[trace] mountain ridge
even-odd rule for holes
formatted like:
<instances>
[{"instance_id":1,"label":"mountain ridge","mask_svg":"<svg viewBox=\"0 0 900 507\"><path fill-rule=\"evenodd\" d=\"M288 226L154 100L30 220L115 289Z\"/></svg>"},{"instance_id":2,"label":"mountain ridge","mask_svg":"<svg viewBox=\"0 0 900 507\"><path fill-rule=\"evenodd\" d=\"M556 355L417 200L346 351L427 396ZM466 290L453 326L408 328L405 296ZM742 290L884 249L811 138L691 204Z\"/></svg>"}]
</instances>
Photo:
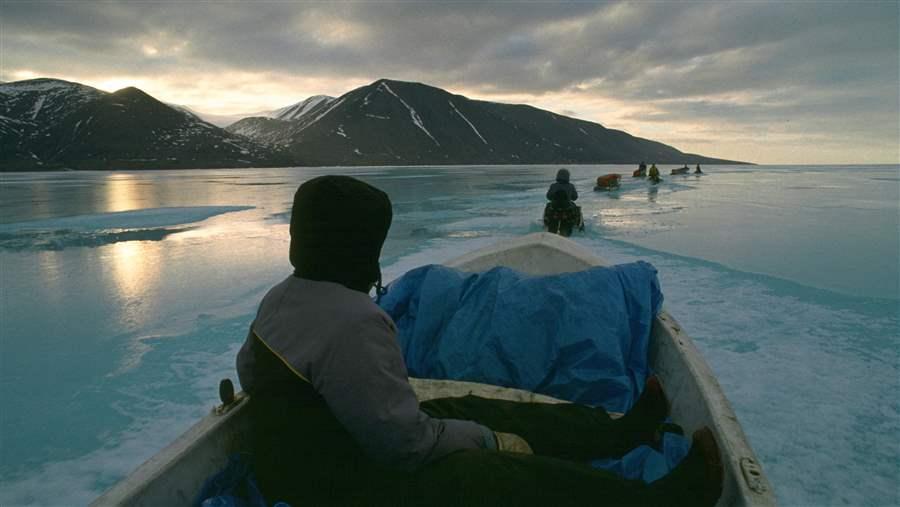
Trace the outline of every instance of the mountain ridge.
<instances>
[{"instance_id":1,"label":"mountain ridge","mask_svg":"<svg viewBox=\"0 0 900 507\"><path fill-rule=\"evenodd\" d=\"M167 168L242 167L284 165L287 161L277 150L243 137L233 135L200 119L196 115L163 103L136 87L127 87L112 93L104 92L76 83L43 78L0 85L0 163L0 170L83 169L144 169Z\"/></svg>"},{"instance_id":2,"label":"mountain ridge","mask_svg":"<svg viewBox=\"0 0 900 507\"><path fill-rule=\"evenodd\" d=\"M524 104L508 104L472 99L425 84L381 78L370 84L355 89L333 100L326 109L287 123L260 122L250 118L225 128L232 131L255 122L254 128L244 132L260 142L284 148L292 157L310 165L333 166L338 165L547 164L565 163L570 164L636 163L643 160L649 163L743 163L683 152L659 142L636 137L622 131L607 128L597 123L572 118Z\"/></svg>"},{"instance_id":3,"label":"mountain ridge","mask_svg":"<svg viewBox=\"0 0 900 507\"><path fill-rule=\"evenodd\" d=\"M78 83L43 78L0 85L0 170L73 169L124 169L295 166L571 164L647 163L745 163L682 152L665 144L524 104L507 104L468 98L427 84L382 78L337 97L318 95L256 117L244 118L222 129L201 119L200 114L186 107L163 103L136 87L127 87L110 94Z\"/></svg>"}]
</instances>

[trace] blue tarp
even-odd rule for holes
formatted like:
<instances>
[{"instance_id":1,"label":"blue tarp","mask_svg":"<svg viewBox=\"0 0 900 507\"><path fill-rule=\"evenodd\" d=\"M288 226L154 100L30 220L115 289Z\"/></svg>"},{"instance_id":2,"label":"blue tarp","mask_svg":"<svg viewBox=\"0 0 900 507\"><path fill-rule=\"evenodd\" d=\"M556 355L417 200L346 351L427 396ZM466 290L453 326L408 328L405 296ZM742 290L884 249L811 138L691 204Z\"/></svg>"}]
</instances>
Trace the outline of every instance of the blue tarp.
<instances>
[{"instance_id":1,"label":"blue tarp","mask_svg":"<svg viewBox=\"0 0 900 507\"><path fill-rule=\"evenodd\" d=\"M438 265L429 265L410 271L392 284L379 303L398 325L398 336L410 375L416 377L473 381L524 389L579 403L604 406L607 410L623 412L630 408L642 388L648 372L647 355L651 323L664 302L654 267L645 261L610 267L598 267L575 273L536 277L524 275L509 268L499 267L483 273L471 274Z\"/></svg>"},{"instance_id":2,"label":"blue tarp","mask_svg":"<svg viewBox=\"0 0 900 507\"><path fill-rule=\"evenodd\" d=\"M393 282L379 304L397 323L398 337L410 376L423 378L463 380L524 389L579 403L604 407L609 411L626 412L637 399L649 373L648 349L651 326L664 301L654 267L644 261L609 267L598 267L574 273L545 276L529 276L501 266L482 273L466 273L440 265L430 265L412 270ZM669 466L659 467L660 459L670 465L682 457L687 445L670 445L667 437L665 458L644 446L619 461L604 460L594 464L615 470L625 477L651 480L665 473Z\"/></svg>"}]
</instances>

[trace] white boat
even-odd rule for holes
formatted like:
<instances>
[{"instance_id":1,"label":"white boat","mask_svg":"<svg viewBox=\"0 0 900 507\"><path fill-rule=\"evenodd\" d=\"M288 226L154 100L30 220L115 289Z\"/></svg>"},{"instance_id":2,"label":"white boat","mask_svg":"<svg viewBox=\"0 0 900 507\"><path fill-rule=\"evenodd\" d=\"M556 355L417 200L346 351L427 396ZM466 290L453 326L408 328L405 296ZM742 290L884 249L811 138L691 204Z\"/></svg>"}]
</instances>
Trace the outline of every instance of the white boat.
<instances>
[{"instance_id":1,"label":"white boat","mask_svg":"<svg viewBox=\"0 0 900 507\"><path fill-rule=\"evenodd\" d=\"M714 433L719 445L725 470L723 490L718 506L775 506L774 493L730 405L712 372L689 337L674 318L664 311L656 319L651 331L650 360L652 369L659 377L671 402L671 417L689 435L698 428L708 426ZM190 505L205 479L224 467L229 454L244 447L248 425L247 397L238 392L234 402L218 407L169 445L92 503L96 507L118 505L157 507ZM553 274L578 271L606 263L570 240L548 233L537 233L505 241L465 255L446 263L450 267L472 272L484 271L496 266L506 266L530 274ZM519 390L466 382L410 379L421 401L431 398L471 394L512 400L554 402L554 398Z\"/></svg>"}]
</instances>

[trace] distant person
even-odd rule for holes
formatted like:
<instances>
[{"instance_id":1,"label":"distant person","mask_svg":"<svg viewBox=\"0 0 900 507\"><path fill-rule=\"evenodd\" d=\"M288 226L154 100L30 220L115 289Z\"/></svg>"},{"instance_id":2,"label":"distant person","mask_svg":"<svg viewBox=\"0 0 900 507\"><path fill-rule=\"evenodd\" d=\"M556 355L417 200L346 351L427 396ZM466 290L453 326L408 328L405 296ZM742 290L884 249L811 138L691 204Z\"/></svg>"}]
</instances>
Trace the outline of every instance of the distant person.
<instances>
[{"instance_id":1,"label":"distant person","mask_svg":"<svg viewBox=\"0 0 900 507\"><path fill-rule=\"evenodd\" d=\"M648 175L651 180L656 181L660 181L660 173L654 162L650 167Z\"/></svg>"},{"instance_id":2,"label":"distant person","mask_svg":"<svg viewBox=\"0 0 900 507\"><path fill-rule=\"evenodd\" d=\"M645 177L646 173L647 167L644 161L641 161L639 165L638 169L633 172L633 177Z\"/></svg>"},{"instance_id":3,"label":"distant person","mask_svg":"<svg viewBox=\"0 0 900 507\"><path fill-rule=\"evenodd\" d=\"M578 194L575 186L570 181L570 174L568 170L564 168L558 170L556 177L556 181L550 185L546 195L547 200L552 201L560 200L563 196L569 201L573 202L577 200Z\"/></svg>"},{"instance_id":4,"label":"distant person","mask_svg":"<svg viewBox=\"0 0 900 507\"><path fill-rule=\"evenodd\" d=\"M249 395L250 440L259 484L267 499L299 505L557 505L561 504L714 505L721 494L723 469L716 441L708 428L696 431L689 454L670 474L650 484L623 478L587 465L589 459L620 456L639 445L659 443L657 433L670 408L657 378L650 377L634 407L622 417L613 420L604 409L574 404L522 403L468 396L419 402L408 378L394 323L368 296L371 288L382 294L379 256L392 219L391 202L384 192L348 176L322 176L303 183L295 193L290 224L290 259L295 271L265 295L236 361L241 386Z\"/></svg>"},{"instance_id":5,"label":"distant person","mask_svg":"<svg viewBox=\"0 0 900 507\"><path fill-rule=\"evenodd\" d=\"M696 167L694 174L703 174L703 172L699 164L697 164Z\"/></svg>"},{"instance_id":6,"label":"distant person","mask_svg":"<svg viewBox=\"0 0 900 507\"><path fill-rule=\"evenodd\" d=\"M584 225L580 207L573 202L579 197L577 191L570 181L570 174L568 170L563 168L557 172L556 181L550 185L546 195L548 202L545 207L543 217L544 224L549 232L558 233L568 237L574 229L584 230Z\"/></svg>"}]
</instances>

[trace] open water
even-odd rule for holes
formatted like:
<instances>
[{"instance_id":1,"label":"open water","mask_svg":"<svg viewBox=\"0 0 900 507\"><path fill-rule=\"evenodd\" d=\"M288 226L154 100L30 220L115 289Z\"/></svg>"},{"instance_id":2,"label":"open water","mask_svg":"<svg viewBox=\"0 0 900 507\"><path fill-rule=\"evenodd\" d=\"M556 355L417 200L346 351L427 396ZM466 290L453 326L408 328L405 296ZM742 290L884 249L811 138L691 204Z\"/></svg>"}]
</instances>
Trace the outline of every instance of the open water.
<instances>
[{"instance_id":1,"label":"open water","mask_svg":"<svg viewBox=\"0 0 900 507\"><path fill-rule=\"evenodd\" d=\"M171 441L214 406L219 378L235 378L234 357L264 291L291 272L287 257L290 202L298 183L327 172L355 175L387 191L394 202L394 223L381 259L388 280L420 264L439 262L500 239L538 231L545 192L559 166L446 167L156 171L119 173L85 172L0 174L0 505L84 505ZM667 309L682 323L716 373L768 475L781 505L900 505L900 279L900 166L706 166L704 176L668 176L656 187L630 177L632 166L570 166L587 222L587 232L572 239L614 263L643 259L658 267ZM625 174L620 191L592 192L594 177L611 172Z\"/></svg>"}]
</instances>

